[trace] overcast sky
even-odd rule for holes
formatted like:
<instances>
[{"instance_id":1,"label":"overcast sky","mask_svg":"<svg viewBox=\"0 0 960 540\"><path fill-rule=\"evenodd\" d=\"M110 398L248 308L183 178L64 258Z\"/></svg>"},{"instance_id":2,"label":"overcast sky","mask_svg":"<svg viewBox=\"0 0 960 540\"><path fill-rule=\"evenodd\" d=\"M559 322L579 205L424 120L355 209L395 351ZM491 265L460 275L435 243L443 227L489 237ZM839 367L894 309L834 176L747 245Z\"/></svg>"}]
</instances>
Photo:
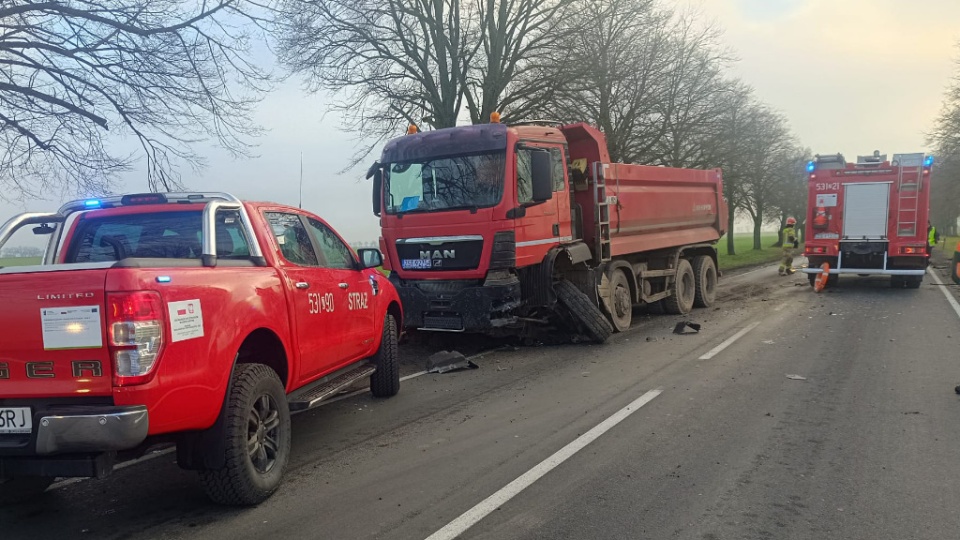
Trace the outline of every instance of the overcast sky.
<instances>
[{"instance_id":1,"label":"overcast sky","mask_svg":"<svg viewBox=\"0 0 960 540\"><path fill-rule=\"evenodd\" d=\"M927 150L924 135L939 110L942 94L953 72L960 30L960 0L663 0L678 5L693 5L724 29L723 41L739 59L730 70L756 88L759 97L785 114L802 143L817 153L842 152L849 157L878 150L887 154ZM326 218L351 242L376 240L379 224L370 211L370 185L362 179L363 170L337 175L355 150L355 142L339 129L337 116L324 114L326 96L303 94L297 81L289 81L260 105L256 118L271 131L261 139L256 159L235 161L214 151L208 157L211 166L200 175L185 178L187 185L196 190L232 192L241 197L297 205L301 151L304 171L303 206ZM58 201L35 201L15 206L0 204L0 221L21 210L38 211L56 209ZM146 185L142 167L127 175L118 191L142 191Z\"/></svg>"}]
</instances>

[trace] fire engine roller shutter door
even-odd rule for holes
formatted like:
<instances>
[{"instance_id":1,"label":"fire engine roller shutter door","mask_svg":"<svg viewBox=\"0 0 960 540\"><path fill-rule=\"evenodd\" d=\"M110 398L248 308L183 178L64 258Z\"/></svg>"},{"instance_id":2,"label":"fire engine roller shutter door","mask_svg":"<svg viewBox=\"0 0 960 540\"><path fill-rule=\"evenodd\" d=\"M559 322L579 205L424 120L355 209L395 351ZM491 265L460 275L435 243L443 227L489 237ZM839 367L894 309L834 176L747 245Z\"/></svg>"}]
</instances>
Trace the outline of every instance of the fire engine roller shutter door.
<instances>
[{"instance_id":1,"label":"fire engine roller shutter door","mask_svg":"<svg viewBox=\"0 0 960 540\"><path fill-rule=\"evenodd\" d=\"M888 220L890 183L854 183L845 185L843 223L843 239L859 240L864 239L886 239L888 232Z\"/></svg>"}]
</instances>

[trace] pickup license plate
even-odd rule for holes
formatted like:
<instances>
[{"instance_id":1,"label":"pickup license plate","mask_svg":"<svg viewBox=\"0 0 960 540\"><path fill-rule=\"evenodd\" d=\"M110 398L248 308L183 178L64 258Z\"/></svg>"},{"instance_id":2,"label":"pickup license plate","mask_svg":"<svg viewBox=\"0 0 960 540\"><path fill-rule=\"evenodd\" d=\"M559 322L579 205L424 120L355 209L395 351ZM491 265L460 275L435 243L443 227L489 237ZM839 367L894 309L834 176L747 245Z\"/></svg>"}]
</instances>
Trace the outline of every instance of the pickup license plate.
<instances>
[{"instance_id":1,"label":"pickup license plate","mask_svg":"<svg viewBox=\"0 0 960 540\"><path fill-rule=\"evenodd\" d=\"M32 415L29 407L0 407L0 434L28 434L32 432Z\"/></svg>"}]
</instances>

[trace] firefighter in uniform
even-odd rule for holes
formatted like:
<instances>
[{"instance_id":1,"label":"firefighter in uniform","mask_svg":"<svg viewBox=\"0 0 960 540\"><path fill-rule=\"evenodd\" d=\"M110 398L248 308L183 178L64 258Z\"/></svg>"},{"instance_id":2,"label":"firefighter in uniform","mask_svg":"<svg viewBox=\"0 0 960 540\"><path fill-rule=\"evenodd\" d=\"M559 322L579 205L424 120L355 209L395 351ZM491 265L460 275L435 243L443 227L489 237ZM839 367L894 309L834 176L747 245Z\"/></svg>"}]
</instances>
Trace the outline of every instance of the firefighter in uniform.
<instances>
[{"instance_id":1,"label":"firefighter in uniform","mask_svg":"<svg viewBox=\"0 0 960 540\"><path fill-rule=\"evenodd\" d=\"M934 246L938 243L939 239L939 233L929 220L928 223L928 227L927 231L928 235L927 247L927 251L928 265L930 259L932 255L932 250Z\"/></svg>"},{"instance_id":2,"label":"firefighter in uniform","mask_svg":"<svg viewBox=\"0 0 960 540\"><path fill-rule=\"evenodd\" d=\"M788 217L786 221L786 226L783 231L782 254L782 260L779 269L779 275L783 276L795 273L793 266L794 250L799 247L799 241L795 230L796 220L792 217Z\"/></svg>"}]
</instances>

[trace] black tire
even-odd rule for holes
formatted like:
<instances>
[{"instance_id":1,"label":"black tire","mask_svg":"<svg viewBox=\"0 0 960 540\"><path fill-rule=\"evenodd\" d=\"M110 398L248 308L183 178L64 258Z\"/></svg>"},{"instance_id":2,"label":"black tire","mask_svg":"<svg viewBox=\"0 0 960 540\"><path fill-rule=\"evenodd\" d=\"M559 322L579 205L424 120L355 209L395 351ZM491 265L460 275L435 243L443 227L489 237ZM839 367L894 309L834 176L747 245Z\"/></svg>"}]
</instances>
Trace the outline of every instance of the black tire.
<instances>
[{"instance_id":1,"label":"black tire","mask_svg":"<svg viewBox=\"0 0 960 540\"><path fill-rule=\"evenodd\" d=\"M922 286L923 276L908 276L905 280L905 284L906 288L911 289L918 289Z\"/></svg>"},{"instance_id":2,"label":"black tire","mask_svg":"<svg viewBox=\"0 0 960 540\"><path fill-rule=\"evenodd\" d=\"M718 278L716 265L712 257L705 255L695 257L693 264L693 269L695 277L695 289L694 306L702 308L710 307L715 303L716 297L716 290Z\"/></svg>"},{"instance_id":3,"label":"black tire","mask_svg":"<svg viewBox=\"0 0 960 540\"><path fill-rule=\"evenodd\" d=\"M906 283L904 276L892 275L890 280L890 284L891 288L899 289L905 287Z\"/></svg>"},{"instance_id":4,"label":"black tire","mask_svg":"<svg viewBox=\"0 0 960 540\"><path fill-rule=\"evenodd\" d=\"M827 287L835 287L837 284L839 280L839 274L829 274L827 278L826 288Z\"/></svg>"},{"instance_id":5,"label":"black tire","mask_svg":"<svg viewBox=\"0 0 960 540\"><path fill-rule=\"evenodd\" d=\"M613 271L610 277L610 284L609 289L610 297L608 303L610 310L610 315L609 319L613 326L615 332L623 332L630 328L632 320L633 296L629 283L629 279L622 269L618 269Z\"/></svg>"},{"instance_id":6,"label":"black tire","mask_svg":"<svg viewBox=\"0 0 960 540\"><path fill-rule=\"evenodd\" d=\"M28 501L38 497L54 482L55 477L16 477L14 478L0 478L0 507Z\"/></svg>"},{"instance_id":7,"label":"black tire","mask_svg":"<svg viewBox=\"0 0 960 540\"><path fill-rule=\"evenodd\" d=\"M380 347L372 358L376 367L376 372L370 376L370 390L373 396L380 398L392 397L399 392L400 385L399 353L398 348L399 334L396 321L392 315L388 314L385 316Z\"/></svg>"},{"instance_id":8,"label":"black tire","mask_svg":"<svg viewBox=\"0 0 960 540\"><path fill-rule=\"evenodd\" d=\"M816 274L810 273L812 274L807 274L809 283L812 288L813 286L814 288L817 277L820 274Z\"/></svg>"},{"instance_id":9,"label":"black tire","mask_svg":"<svg viewBox=\"0 0 960 540\"><path fill-rule=\"evenodd\" d=\"M674 289L672 294L663 300L666 312L670 314L685 314L690 312L693 308L696 291L696 282L694 272L692 266L688 260L684 259L680 259L677 269L676 277L674 281Z\"/></svg>"},{"instance_id":10,"label":"black tire","mask_svg":"<svg viewBox=\"0 0 960 540\"><path fill-rule=\"evenodd\" d=\"M232 382L232 389L226 404L225 433L226 438L225 463L221 469L200 471L201 484L208 496L215 502L228 505L255 505L269 498L279 486L290 455L291 433L290 416L283 385L275 372L263 364L238 364L235 369Z\"/></svg>"},{"instance_id":11,"label":"black tire","mask_svg":"<svg viewBox=\"0 0 960 540\"><path fill-rule=\"evenodd\" d=\"M562 279L554 286L559 301L578 326L577 331L582 332L595 343L604 343L613 332L613 327L601 310L589 298L586 294L581 291L572 283Z\"/></svg>"}]
</instances>

